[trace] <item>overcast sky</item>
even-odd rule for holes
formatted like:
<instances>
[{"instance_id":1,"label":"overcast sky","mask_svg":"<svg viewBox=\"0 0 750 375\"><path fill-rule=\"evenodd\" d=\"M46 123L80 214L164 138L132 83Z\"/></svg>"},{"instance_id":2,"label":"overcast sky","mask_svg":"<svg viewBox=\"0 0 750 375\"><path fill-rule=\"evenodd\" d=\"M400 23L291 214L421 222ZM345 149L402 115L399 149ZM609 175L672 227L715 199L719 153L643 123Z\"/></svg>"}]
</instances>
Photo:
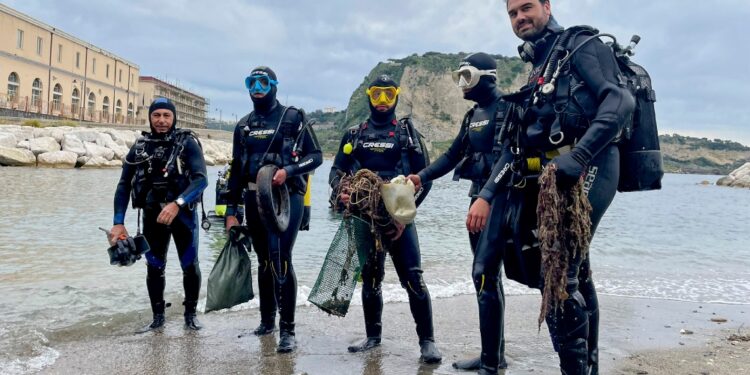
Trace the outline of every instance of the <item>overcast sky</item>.
<instances>
[{"instance_id":1,"label":"overcast sky","mask_svg":"<svg viewBox=\"0 0 750 375\"><path fill-rule=\"evenodd\" d=\"M165 78L208 98L211 102L209 117L217 117L220 108L224 120L246 114L251 108L243 80L254 66L267 65L276 71L280 82L279 100L310 110L326 107L344 108L352 92L377 62L430 51L450 53L479 51L515 56L519 40L512 34L503 0L384 0L374 1L330 0L309 1L297 0L163 0L159 1L137 0L1 0L4 4L140 65L141 74ZM588 24L613 34L626 43L634 32L642 37L635 59L650 71L657 94L657 112L660 132L736 140L750 146L750 73L750 40L747 23L750 18L750 0L687 1L677 0L552 0L552 12L562 25Z\"/></svg>"}]
</instances>

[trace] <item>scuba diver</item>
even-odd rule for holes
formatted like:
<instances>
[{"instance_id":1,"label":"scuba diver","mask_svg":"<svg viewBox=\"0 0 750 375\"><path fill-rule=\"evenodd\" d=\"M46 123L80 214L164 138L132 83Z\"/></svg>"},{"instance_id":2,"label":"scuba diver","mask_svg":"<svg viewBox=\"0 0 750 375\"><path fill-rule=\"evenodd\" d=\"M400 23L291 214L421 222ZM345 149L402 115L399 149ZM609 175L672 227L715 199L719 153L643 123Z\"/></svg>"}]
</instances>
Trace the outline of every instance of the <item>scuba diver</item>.
<instances>
[{"instance_id":1,"label":"scuba diver","mask_svg":"<svg viewBox=\"0 0 750 375\"><path fill-rule=\"evenodd\" d=\"M338 186L343 176L354 175L359 169L368 169L384 180L389 180L399 175L408 175L422 170L430 161L420 135L415 130L409 119L397 120L395 114L400 88L388 75L380 75L368 85L367 91L370 117L363 123L348 130L341 142L329 175L329 182L334 192L338 191ZM406 226L397 224L398 229L390 233L392 242L388 249L402 286L407 292L412 315L415 320L421 355L420 360L426 363L439 363L443 357L434 342L431 298L422 276L421 260L416 227L413 223ZM347 347L349 352L363 352L379 346L381 342L383 301L380 287L384 277L385 251L372 251L362 269L362 299L365 322L366 337L361 343ZM431 183L425 183L417 194L416 205L420 204L431 188ZM349 195L343 192L333 202L335 208L348 203Z\"/></svg>"},{"instance_id":2,"label":"scuba diver","mask_svg":"<svg viewBox=\"0 0 750 375\"><path fill-rule=\"evenodd\" d=\"M226 220L226 229L240 224L237 218L239 204L244 197L246 223L258 260L258 281L261 322L254 332L258 336L270 334L276 329L276 313L278 308L280 336L277 351L282 353L294 351L296 346L294 317L297 293L297 282L292 260L292 250L300 227L306 224L302 222L304 207L303 197L306 191L307 176L322 163L322 153L316 137L302 110L281 105L276 98L278 82L275 72L266 66L254 68L244 82L255 109L239 121L234 131L233 144L233 156L228 184ZM257 176L260 168L269 164L278 167L271 182L275 186L286 185L289 191L290 208L289 225L283 232L268 230L263 223L256 199L258 193Z\"/></svg>"},{"instance_id":3,"label":"scuba diver","mask_svg":"<svg viewBox=\"0 0 750 375\"><path fill-rule=\"evenodd\" d=\"M522 59L533 65L528 82L519 92L503 97L510 105L506 119L500 130L496 141L502 150L489 181L478 195L485 201L492 203L487 225L492 230L483 231L477 252L482 252L484 247L505 249L506 275L510 271L521 274L520 281L533 288L543 288L541 276L528 273L525 265L510 266L510 255L514 254L522 262L529 248L539 247L537 233L538 177L545 166L554 164L558 190L567 195L581 180L592 209L590 214L592 235L614 196L618 186L620 154L616 142L635 106L635 100L628 89L611 48L592 35L586 27L563 28L553 18L549 0L506 0L506 7L514 33L525 42L518 48ZM566 290L568 297L555 308L550 308L545 317L554 348L558 354L562 374L598 374L598 302L591 271L589 258L580 255L584 249L576 249L576 255L568 257ZM479 373L495 373L482 369ZM536 271L540 267L536 259Z\"/></svg>"},{"instance_id":4,"label":"scuba diver","mask_svg":"<svg viewBox=\"0 0 750 375\"><path fill-rule=\"evenodd\" d=\"M500 274L502 258L502 253L495 249L488 252L477 252L477 244L486 221L486 216L477 215L475 203L481 190L489 178L496 154L494 138L496 126L504 120L507 104L501 100L501 93L496 85L496 74L497 64L494 58L487 54L479 52L466 56L453 74L454 81L463 92L463 98L477 103L465 114L458 134L447 151L427 167L416 174L408 176L418 189L422 184L436 179L455 169L453 180L465 179L473 181L469 192L470 206L475 211L469 211L466 224L468 230L471 249L474 256L473 272L479 307L482 353L480 357L454 362L453 368L465 370L478 370L481 366L494 369L507 368L504 353L503 318L504 308L504 296Z\"/></svg>"},{"instance_id":5,"label":"scuba diver","mask_svg":"<svg viewBox=\"0 0 750 375\"><path fill-rule=\"evenodd\" d=\"M110 243L128 234L123 222L131 196L133 207L138 209L140 230L140 211L143 210L143 234L152 249L145 254L147 262L147 273L146 282L154 320L138 332L145 332L162 327L165 323L165 307L169 306L164 300L166 256L170 241L170 235L174 239L183 273L185 329L198 330L203 328L195 316L201 283L201 275L198 256L198 217L195 206L202 200L202 194L207 185L206 165L200 144L192 131L176 128L177 114L174 104L166 98L157 98L150 104L149 111L150 133L144 132L131 148L124 160L120 179L114 197L114 215Z\"/></svg>"}]
</instances>

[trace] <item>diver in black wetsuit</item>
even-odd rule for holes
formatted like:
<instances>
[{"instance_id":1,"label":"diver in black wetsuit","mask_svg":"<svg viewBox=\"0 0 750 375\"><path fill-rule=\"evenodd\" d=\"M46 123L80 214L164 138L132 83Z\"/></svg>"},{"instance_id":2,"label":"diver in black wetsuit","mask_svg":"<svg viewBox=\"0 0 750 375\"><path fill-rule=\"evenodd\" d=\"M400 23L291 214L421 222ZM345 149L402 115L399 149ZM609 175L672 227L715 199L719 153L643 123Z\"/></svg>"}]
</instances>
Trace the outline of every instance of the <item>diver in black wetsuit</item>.
<instances>
[{"instance_id":1,"label":"diver in black wetsuit","mask_svg":"<svg viewBox=\"0 0 750 375\"><path fill-rule=\"evenodd\" d=\"M125 213L132 194L134 208L143 209L143 233L150 246L150 251L145 254L147 262L147 277L146 282L153 314L153 321L138 332L144 332L161 327L165 322L165 303L164 298L166 255L169 246L170 236L174 239L183 272L183 282L185 294L184 313L186 329L199 330L201 325L196 318L196 308L201 282L198 254L198 217L195 209L207 184L206 167L202 151L192 132L176 128L177 116L174 104L165 98L156 98L149 108L150 133L146 133L133 145L124 161L121 176L114 198L114 216L110 242L128 234L124 225Z\"/></svg>"},{"instance_id":2,"label":"diver in black wetsuit","mask_svg":"<svg viewBox=\"0 0 750 375\"><path fill-rule=\"evenodd\" d=\"M539 245L535 232L537 220L536 213L539 188L537 179L541 169L548 164L555 164L558 188L566 190L583 178L584 188L593 209L591 213L592 234L615 195L619 176L619 150L615 143L635 105L635 100L626 87L612 50L598 39L583 43L591 35L578 26L565 31L551 15L549 0L508 0L506 8L515 34L525 42L518 48L522 58L534 65L527 85L517 93L503 97L511 104L506 122L497 139L503 150L488 183L478 195L493 203L487 226L496 229L483 232L478 251L484 246L494 248L505 247L507 242L512 242L505 255L507 274L511 252L517 259L524 259L524 251ZM546 318L554 348L558 353L562 374L598 374L598 302L591 274L589 258L577 256L569 260L566 290L569 296L558 309L551 309ZM540 276L526 272L530 269L520 263L513 272L520 275L518 279L531 287L542 288ZM558 65L562 71L555 82L550 79ZM565 55L577 47L581 48L565 62Z\"/></svg>"},{"instance_id":3,"label":"diver in black wetsuit","mask_svg":"<svg viewBox=\"0 0 750 375\"><path fill-rule=\"evenodd\" d=\"M397 120L395 114L400 88L388 75L380 75L367 88L371 116L363 123L350 129L343 137L329 176L330 185L335 192L342 176L352 175L361 169L369 169L384 179L390 179L398 175L407 175L422 170L429 162L421 137L413 127L409 119ZM420 359L426 363L438 363L443 358L434 341L431 302L430 296L422 277L421 260L416 228L413 223L404 227L399 225L398 231L391 234L393 242L388 249L402 286L408 293L411 312L416 324L421 353ZM362 298L366 332L367 336L362 343L348 347L349 352L361 352L379 346L381 342L383 301L380 287L384 276L385 251L375 251L369 255L362 271ZM418 205L426 196L432 184L425 183L417 198ZM347 204L349 196L341 193L341 203Z\"/></svg>"},{"instance_id":4,"label":"diver in black wetsuit","mask_svg":"<svg viewBox=\"0 0 750 375\"><path fill-rule=\"evenodd\" d=\"M254 332L258 336L272 333L275 328L276 310L279 310L280 339L277 352L292 352L296 347L294 318L297 292L297 281L292 262L292 251L302 220L304 206L303 197L306 191L307 175L322 163L322 153L312 128L308 126L303 110L281 105L276 98L278 81L274 72L269 67L258 67L253 70L245 82L255 109L239 121L234 131L233 146L233 157L228 185L226 223L227 230L239 223L236 217L237 208L244 194L246 225L252 239L252 246L258 255L258 282L261 322ZM261 221L256 201L257 188L255 184L258 171L266 164L273 164L280 168L273 177L273 185L287 184L290 194L290 221L287 229L281 233L267 230Z\"/></svg>"},{"instance_id":5,"label":"diver in black wetsuit","mask_svg":"<svg viewBox=\"0 0 750 375\"><path fill-rule=\"evenodd\" d=\"M480 357L455 362L452 367L464 370L479 370L482 361L485 366L493 368L508 368L504 356L503 318L504 306L504 296L500 273L502 258L501 250L493 249L488 253L477 253L476 249L480 234L485 225L489 206L485 204L483 215L477 212L479 205L474 206L478 194L489 178L496 154L494 138L496 126L504 121L507 105L501 98L501 93L496 86L496 72L497 64L494 58L485 53L475 53L464 58L453 75L456 84L462 89L464 98L476 102L475 106L465 114L459 133L447 151L434 162L417 174L408 176L414 183L417 188L424 182L435 180L455 168L453 179L456 181L460 178L471 180L472 184L469 192L471 209L467 216L467 225L472 253L474 254L474 274L485 275L484 282L476 284L480 315L480 331L482 339L482 353ZM481 276L475 278L483 281Z\"/></svg>"}]
</instances>

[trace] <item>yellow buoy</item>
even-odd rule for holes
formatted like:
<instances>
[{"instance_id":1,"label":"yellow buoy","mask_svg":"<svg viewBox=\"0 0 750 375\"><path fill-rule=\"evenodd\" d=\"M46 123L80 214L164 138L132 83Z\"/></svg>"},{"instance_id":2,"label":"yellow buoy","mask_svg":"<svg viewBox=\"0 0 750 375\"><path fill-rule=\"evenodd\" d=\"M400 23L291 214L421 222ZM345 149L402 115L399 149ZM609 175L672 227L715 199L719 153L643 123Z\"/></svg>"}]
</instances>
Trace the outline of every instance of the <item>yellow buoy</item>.
<instances>
[{"instance_id":1,"label":"yellow buoy","mask_svg":"<svg viewBox=\"0 0 750 375\"><path fill-rule=\"evenodd\" d=\"M344 154L349 155L353 151L353 147L351 143L348 143L343 146L343 150Z\"/></svg>"}]
</instances>

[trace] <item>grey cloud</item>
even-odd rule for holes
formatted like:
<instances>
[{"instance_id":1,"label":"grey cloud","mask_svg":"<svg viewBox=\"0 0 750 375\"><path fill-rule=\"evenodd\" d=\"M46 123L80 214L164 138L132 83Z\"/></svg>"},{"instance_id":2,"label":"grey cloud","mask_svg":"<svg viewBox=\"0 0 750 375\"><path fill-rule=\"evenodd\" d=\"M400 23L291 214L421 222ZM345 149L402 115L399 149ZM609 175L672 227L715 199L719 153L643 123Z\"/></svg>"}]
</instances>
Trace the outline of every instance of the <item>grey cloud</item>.
<instances>
[{"instance_id":1,"label":"grey cloud","mask_svg":"<svg viewBox=\"0 0 750 375\"><path fill-rule=\"evenodd\" d=\"M175 79L212 100L211 114L219 107L224 114L250 111L250 104L242 82L249 69L257 65L269 65L280 75L279 99L311 110L328 106L344 107L353 90L377 62L429 51L453 53L482 51L514 56L519 42L511 31L502 0L382 0L377 3L345 0L309 1L241 1L164 0L158 3L145 0L124 1L104 0L100 1L74 0L55 2L40 0L6 0L5 4L139 64L143 74ZM635 60L647 67L652 75L659 100L657 110L662 131L736 139L750 145L749 116L744 102L750 95L750 85L745 84L750 57L747 50L746 22L750 17L750 4L746 0L700 1L658 0L552 0L553 13L562 25L589 24L616 35L620 42L626 42L634 32L642 36Z\"/></svg>"}]
</instances>

